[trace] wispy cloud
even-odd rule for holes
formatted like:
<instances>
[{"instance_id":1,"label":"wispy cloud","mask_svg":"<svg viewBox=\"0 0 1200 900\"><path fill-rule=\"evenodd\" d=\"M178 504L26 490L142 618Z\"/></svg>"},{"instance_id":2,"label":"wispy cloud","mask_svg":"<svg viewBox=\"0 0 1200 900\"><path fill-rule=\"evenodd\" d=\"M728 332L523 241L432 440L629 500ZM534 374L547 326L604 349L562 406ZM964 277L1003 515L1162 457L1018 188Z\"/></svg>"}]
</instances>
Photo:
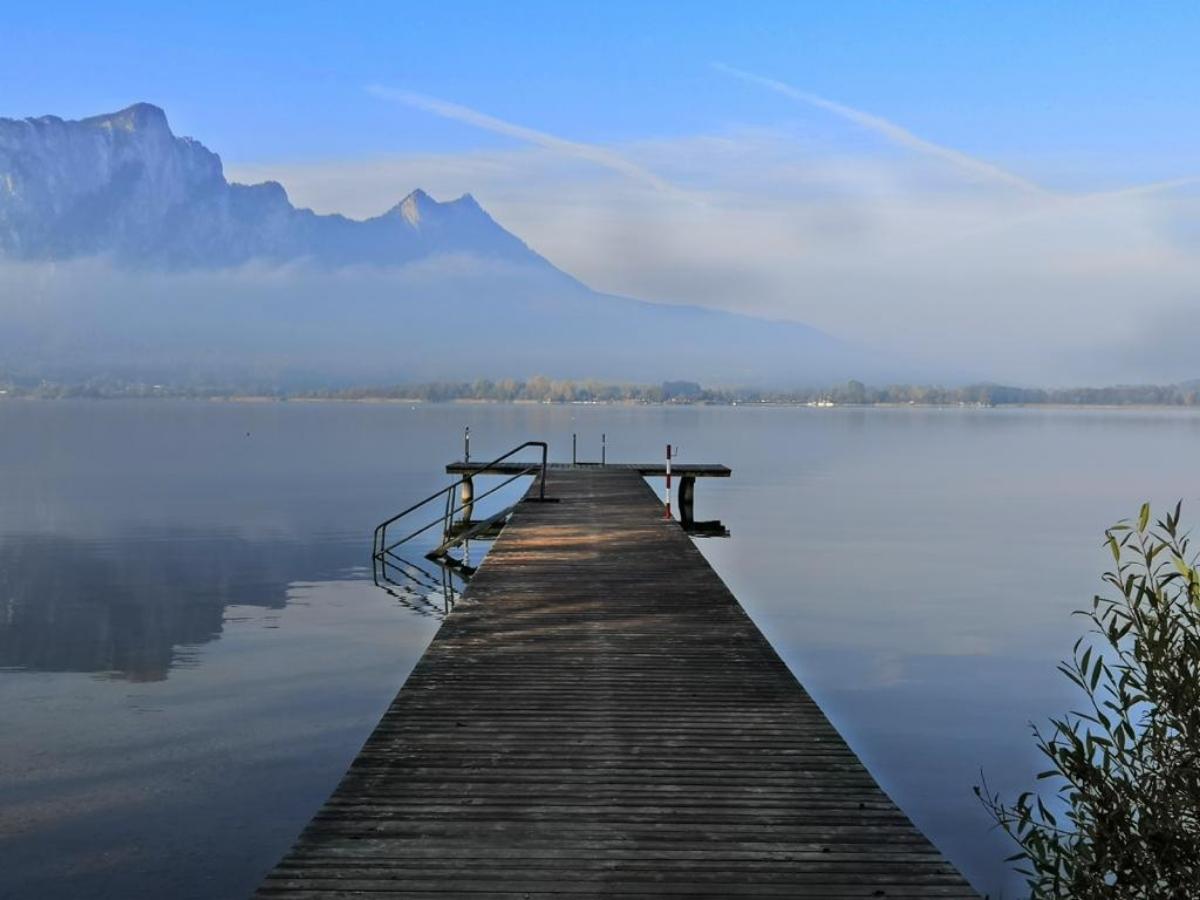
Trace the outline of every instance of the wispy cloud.
<instances>
[{"instance_id":1,"label":"wispy cloud","mask_svg":"<svg viewBox=\"0 0 1200 900\"><path fill-rule=\"evenodd\" d=\"M500 119L469 107L411 91L394 89L378 85L369 85L367 91L378 98L399 103L449 119L529 143L568 157L588 162L623 175L661 192L687 197L687 192L627 158L605 147L571 140Z\"/></svg>"},{"instance_id":2,"label":"wispy cloud","mask_svg":"<svg viewBox=\"0 0 1200 900\"><path fill-rule=\"evenodd\" d=\"M1085 199L1090 198L1100 199L1109 198L1134 197L1179 190L1200 185L1200 176L1188 176L1178 178L1136 185L1104 191L1096 192L1084 196Z\"/></svg>"},{"instance_id":3,"label":"wispy cloud","mask_svg":"<svg viewBox=\"0 0 1200 900\"><path fill-rule=\"evenodd\" d=\"M877 134L898 145L935 159L941 160L974 177L1016 188L1031 195L1078 200L1117 198L1168 192L1200 184L1200 176L1190 176L1071 196L1054 191L987 161L926 139L883 117L857 109L800 89L781 81L746 71L720 62L712 63L714 69L748 83L763 87L799 102L824 110Z\"/></svg>"},{"instance_id":4,"label":"wispy cloud","mask_svg":"<svg viewBox=\"0 0 1200 900\"><path fill-rule=\"evenodd\" d=\"M925 139L887 119L798 89L784 82L752 73L721 63L713 63L715 69L740 80L766 88L794 100L826 111L882 136L895 144L947 163L973 177L1007 185L1025 192L1039 194L1046 193L1045 189L1034 182L1006 170L987 161Z\"/></svg>"}]
</instances>

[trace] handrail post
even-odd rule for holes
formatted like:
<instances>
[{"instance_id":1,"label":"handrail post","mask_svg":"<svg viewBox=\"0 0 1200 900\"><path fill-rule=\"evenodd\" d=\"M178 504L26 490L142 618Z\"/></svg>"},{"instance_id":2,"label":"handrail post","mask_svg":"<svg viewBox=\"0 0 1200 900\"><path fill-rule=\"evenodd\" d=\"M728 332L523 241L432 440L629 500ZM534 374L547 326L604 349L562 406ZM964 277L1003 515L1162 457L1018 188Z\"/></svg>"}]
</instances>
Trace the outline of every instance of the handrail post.
<instances>
[{"instance_id":1,"label":"handrail post","mask_svg":"<svg viewBox=\"0 0 1200 900\"><path fill-rule=\"evenodd\" d=\"M542 457L540 483L539 500L545 500L545 490L547 466L547 453L548 447L547 443L542 442L541 451L542 449Z\"/></svg>"}]
</instances>

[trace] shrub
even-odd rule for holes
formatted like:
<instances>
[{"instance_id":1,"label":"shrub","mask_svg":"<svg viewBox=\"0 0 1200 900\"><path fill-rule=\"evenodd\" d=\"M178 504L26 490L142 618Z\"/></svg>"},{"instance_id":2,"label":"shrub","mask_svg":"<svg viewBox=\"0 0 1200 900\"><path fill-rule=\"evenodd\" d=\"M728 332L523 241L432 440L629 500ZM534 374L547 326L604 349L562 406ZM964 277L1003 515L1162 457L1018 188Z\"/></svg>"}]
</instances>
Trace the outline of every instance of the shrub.
<instances>
[{"instance_id":1,"label":"shrub","mask_svg":"<svg viewBox=\"0 0 1200 900\"><path fill-rule=\"evenodd\" d=\"M996 821L1020 846L1014 857L1035 898L1200 898L1200 583L1187 535L1180 531L1180 507L1151 526L1149 505L1144 505L1136 522L1124 520L1105 532L1114 567L1103 576L1111 597L1095 596L1090 610L1079 611L1093 623L1090 637L1081 638L1059 669L1087 697L1083 708L1051 721L1050 734L1034 726L1035 744L1051 765L1037 777L1050 783L1051 794L1045 800L1034 792L1023 793L1010 805L988 791L986 783L974 790Z\"/></svg>"}]
</instances>

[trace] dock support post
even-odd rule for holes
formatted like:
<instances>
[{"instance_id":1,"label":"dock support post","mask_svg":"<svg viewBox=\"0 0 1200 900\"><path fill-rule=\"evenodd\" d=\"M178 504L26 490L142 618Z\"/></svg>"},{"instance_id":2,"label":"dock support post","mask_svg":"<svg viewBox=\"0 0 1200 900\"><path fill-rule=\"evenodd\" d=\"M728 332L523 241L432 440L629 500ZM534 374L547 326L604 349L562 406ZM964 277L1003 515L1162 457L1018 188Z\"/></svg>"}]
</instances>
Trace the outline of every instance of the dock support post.
<instances>
[{"instance_id":1,"label":"dock support post","mask_svg":"<svg viewBox=\"0 0 1200 900\"><path fill-rule=\"evenodd\" d=\"M470 521L473 514L473 505L474 491L473 480L470 476L463 479L460 488L460 500L462 507L462 517L464 521Z\"/></svg>"},{"instance_id":2,"label":"dock support post","mask_svg":"<svg viewBox=\"0 0 1200 900\"><path fill-rule=\"evenodd\" d=\"M462 520L470 521L473 514L473 502L474 492L473 481L468 475L463 482L460 488L460 500L462 507ZM470 429L469 425L464 428L464 462L470 463Z\"/></svg>"},{"instance_id":3,"label":"dock support post","mask_svg":"<svg viewBox=\"0 0 1200 900\"><path fill-rule=\"evenodd\" d=\"M678 502L681 521L685 527L692 525L694 518L694 503L695 477L685 475L680 478L678 493Z\"/></svg>"}]
</instances>

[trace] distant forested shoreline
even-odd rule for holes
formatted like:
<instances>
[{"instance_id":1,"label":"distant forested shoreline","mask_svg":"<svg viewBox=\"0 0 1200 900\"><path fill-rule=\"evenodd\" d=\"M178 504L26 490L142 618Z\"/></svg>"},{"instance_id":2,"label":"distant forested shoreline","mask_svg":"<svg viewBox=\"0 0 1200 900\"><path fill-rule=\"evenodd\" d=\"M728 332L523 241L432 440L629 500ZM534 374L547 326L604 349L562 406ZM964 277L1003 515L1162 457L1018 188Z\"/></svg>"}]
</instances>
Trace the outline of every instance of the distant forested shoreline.
<instances>
[{"instance_id":1,"label":"distant forested shoreline","mask_svg":"<svg viewBox=\"0 0 1200 900\"><path fill-rule=\"evenodd\" d=\"M59 382L0 377L0 398L70 399L160 398L430 402L591 403L735 405L890 406L967 406L986 407L1040 405L1069 406L1137 406L1200 407L1200 380L1168 385L1118 385L1103 387L1032 388L983 383L953 387L905 384L872 386L853 380L835 387L783 389L732 387L707 387L693 381L669 381L656 384L618 384L589 380L564 380L537 376L527 379L416 382L378 386L353 386L289 389L266 384L156 384L118 379L99 378L78 382Z\"/></svg>"}]
</instances>

